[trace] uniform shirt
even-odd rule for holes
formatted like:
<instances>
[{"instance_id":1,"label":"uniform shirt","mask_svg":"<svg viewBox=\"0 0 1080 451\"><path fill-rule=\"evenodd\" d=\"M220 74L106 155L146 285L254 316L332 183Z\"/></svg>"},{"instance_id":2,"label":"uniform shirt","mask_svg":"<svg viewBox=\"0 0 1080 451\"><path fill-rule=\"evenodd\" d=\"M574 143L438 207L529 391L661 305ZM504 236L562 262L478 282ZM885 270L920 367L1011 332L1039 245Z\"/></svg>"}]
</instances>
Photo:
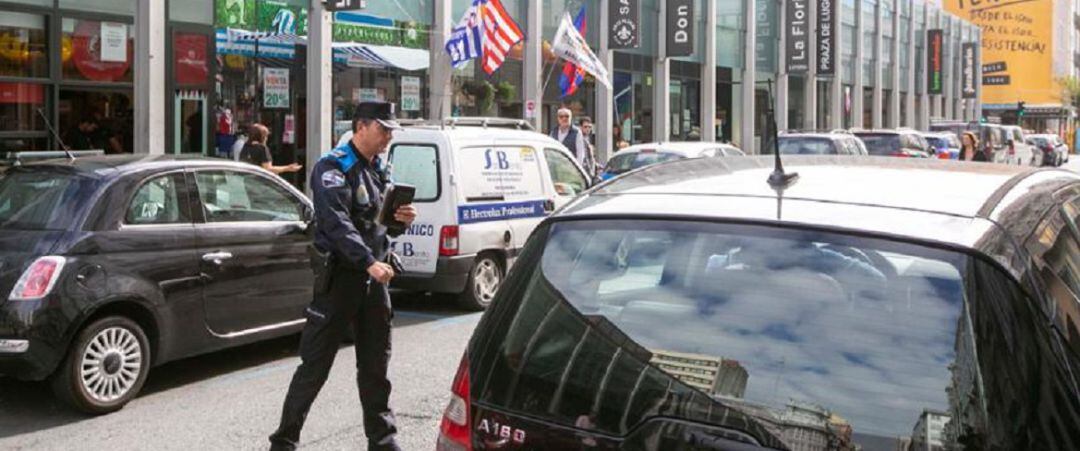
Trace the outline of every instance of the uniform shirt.
<instances>
[{"instance_id":1,"label":"uniform shirt","mask_svg":"<svg viewBox=\"0 0 1080 451\"><path fill-rule=\"evenodd\" d=\"M314 245L322 251L332 253L338 262L350 268L364 270L377 261L383 261L389 248L386 228L375 223L377 212L382 204L389 177L380 167L380 160L377 156L372 163L362 156L352 143L348 142L343 146L337 147L315 164L309 181L315 210L315 228Z\"/></svg>"}]
</instances>

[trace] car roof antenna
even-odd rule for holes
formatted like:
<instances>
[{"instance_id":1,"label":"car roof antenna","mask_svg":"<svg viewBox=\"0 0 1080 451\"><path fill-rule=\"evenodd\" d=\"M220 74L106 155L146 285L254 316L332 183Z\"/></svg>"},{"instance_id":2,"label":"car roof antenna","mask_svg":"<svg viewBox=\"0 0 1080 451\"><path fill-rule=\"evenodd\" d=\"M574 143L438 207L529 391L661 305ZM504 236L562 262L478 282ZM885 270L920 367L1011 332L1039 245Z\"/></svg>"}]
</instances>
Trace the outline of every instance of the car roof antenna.
<instances>
[{"instance_id":1,"label":"car roof antenna","mask_svg":"<svg viewBox=\"0 0 1080 451\"><path fill-rule=\"evenodd\" d=\"M42 108L37 108L37 112L43 119L50 132L52 133L57 142L68 157L70 161L74 161L76 158L71 152L70 148L64 143L59 134L53 126L47 116L44 112Z\"/></svg>"},{"instance_id":2,"label":"car roof antenna","mask_svg":"<svg viewBox=\"0 0 1080 451\"><path fill-rule=\"evenodd\" d=\"M770 175L767 182L775 189L779 191L784 189L795 183L798 178L798 172L787 173L784 171L781 157L779 149L778 139L779 131L777 125L775 114L775 101L773 95L773 82L771 79L767 81L768 87L768 92L769 106L767 110L767 116L769 127L772 151L774 155L774 170Z\"/></svg>"}]
</instances>

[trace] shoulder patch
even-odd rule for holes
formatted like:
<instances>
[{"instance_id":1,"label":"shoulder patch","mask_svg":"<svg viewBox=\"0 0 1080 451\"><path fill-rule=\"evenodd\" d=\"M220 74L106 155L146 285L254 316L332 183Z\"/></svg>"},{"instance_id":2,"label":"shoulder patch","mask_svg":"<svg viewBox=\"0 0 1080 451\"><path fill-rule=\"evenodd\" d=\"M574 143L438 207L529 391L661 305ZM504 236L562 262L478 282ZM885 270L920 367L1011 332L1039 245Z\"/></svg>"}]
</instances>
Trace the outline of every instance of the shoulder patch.
<instances>
[{"instance_id":1,"label":"shoulder patch","mask_svg":"<svg viewBox=\"0 0 1080 451\"><path fill-rule=\"evenodd\" d=\"M323 173L321 177L321 183L324 188L336 188L344 186L346 182L344 174L337 169L332 169Z\"/></svg>"}]
</instances>

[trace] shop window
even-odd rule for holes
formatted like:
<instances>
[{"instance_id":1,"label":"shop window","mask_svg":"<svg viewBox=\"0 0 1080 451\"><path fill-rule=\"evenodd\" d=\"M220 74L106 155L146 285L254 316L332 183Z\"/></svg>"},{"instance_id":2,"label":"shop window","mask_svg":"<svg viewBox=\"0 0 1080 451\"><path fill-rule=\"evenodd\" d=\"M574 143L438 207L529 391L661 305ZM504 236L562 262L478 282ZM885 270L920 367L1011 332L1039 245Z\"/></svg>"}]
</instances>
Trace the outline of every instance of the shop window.
<instances>
[{"instance_id":1,"label":"shop window","mask_svg":"<svg viewBox=\"0 0 1080 451\"><path fill-rule=\"evenodd\" d=\"M134 27L130 24L104 21L64 18L62 22L63 38L63 79L99 82L133 82L134 46Z\"/></svg>"},{"instance_id":2,"label":"shop window","mask_svg":"<svg viewBox=\"0 0 1080 451\"><path fill-rule=\"evenodd\" d=\"M0 138L0 152L5 152L27 151L48 149L49 147L47 138L41 137L37 138Z\"/></svg>"},{"instance_id":3,"label":"shop window","mask_svg":"<svg viewBox=\"0 0 1080 451\"><path fill-rule=\"evenodd\" d=\"M130 90L106 91L88 89L84 90L72 90L66 89L61 91L58 103L59 116L58 129L65 143L74 150L91 149L103 150L107 153L133 153L133 98Z\"/></svg>"},{"instance_id":4,"label":"shop window","mask_svg":"<svg viewBox=\"0 0 1080 451\"><path fill-rule=\"evenodd\" d=\"M0 15L0 76L11 77L48 77L48 54L46 17L42 15L2 11Z\"/></svg>"},{"instance_id":5,"label":"shop window","mask_svg":"<svg viewBox=\"0 0 1080 451\"><path fill-rule=\"evenodd\" d=\"M0 131L4 132L27 131L44 131L45 127L39 108L43 111L48 111L46 103L46 85L19 83L0 83Z\"/></svg>"},{"instance_id":6,"label":"shop window","mask_svg":"<svg viewBox=\"0 0 1080 451\"><path fill-rule=\"evenodd\" d=\"M136 9L136 0L60 0L59 5L62 9L67 9L126 15L134 16ZM192 0L180 0L184 2L189 2Z\"/></svg>"}]
</instances>

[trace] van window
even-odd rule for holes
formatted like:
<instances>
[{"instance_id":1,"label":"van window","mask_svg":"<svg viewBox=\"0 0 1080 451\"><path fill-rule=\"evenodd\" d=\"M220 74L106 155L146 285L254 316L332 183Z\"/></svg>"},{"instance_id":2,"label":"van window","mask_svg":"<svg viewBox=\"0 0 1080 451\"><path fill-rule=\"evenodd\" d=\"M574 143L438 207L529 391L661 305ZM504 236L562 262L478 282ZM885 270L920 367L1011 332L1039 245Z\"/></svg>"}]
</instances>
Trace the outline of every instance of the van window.
<instances>
[{"instance_id":1,"label":"van window","mask_svg":"<svg viewBox=\"0 0 1080 451\"><path fill-rule=\"evenodd\" d=\"M539 159L535 149L528 146L491 146L462 148L457 154L459 177L458 182L466 202L484 202L518 200L545 197Z\"/></svg>"},{"instance_id":2,"label":"van window","mask_svg":"<svg viewBox=\"0 0 1080 451\"><path fill-rule=\"evenodd\" d=\"M575 196L587 189L588 185L585 178L573 163L568 156L554 149L544 149L545 157L551 176L551 180L555 187L557 194L564 196Z\"/></svg>"},{"instance_id":3,"label":"van window","mask_svg":"<svg viewBox=\"0 0 1080 451\"><path fill-rule=\"evenodd\" d=\"M437 148L431 145L405 144L397 144L392 147L390 155L390 162L392 166L392 178L394 182L409 184L416 187L416 193L414 197L415 202L431 202L439 199L440 191L439 162Z\"/></svg>"}]
</instances>

